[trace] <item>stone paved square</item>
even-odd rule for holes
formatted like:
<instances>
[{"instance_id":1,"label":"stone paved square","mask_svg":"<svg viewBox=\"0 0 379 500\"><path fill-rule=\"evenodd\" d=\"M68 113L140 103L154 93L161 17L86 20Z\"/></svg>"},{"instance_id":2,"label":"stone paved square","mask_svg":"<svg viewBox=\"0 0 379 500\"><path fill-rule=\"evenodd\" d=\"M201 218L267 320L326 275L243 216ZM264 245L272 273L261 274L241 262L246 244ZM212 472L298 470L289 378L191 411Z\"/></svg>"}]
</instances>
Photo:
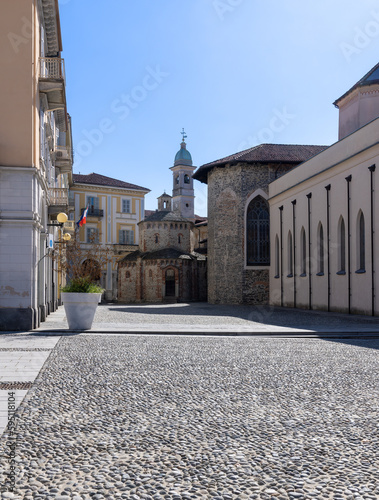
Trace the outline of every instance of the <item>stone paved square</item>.
<instances>
[{"instance_id":1,"label":"stone paved square","mask_svg":"<svg viewBox=\"0 0 379 500\"><path fill-rule=\"evenodd\" d=\"M61 338L35 384L22 403L17 424L17 480L14 498L25 499L70 498L197 499L339 499L376 499L379 495L378 477L379 463L378 413L379 405L378 374L378 339L360 340L281 339L242 337L161 336L80 334ZM6 490L7 458L5 433L1 441L0 485Z\"/></svg>"}]
</instances>

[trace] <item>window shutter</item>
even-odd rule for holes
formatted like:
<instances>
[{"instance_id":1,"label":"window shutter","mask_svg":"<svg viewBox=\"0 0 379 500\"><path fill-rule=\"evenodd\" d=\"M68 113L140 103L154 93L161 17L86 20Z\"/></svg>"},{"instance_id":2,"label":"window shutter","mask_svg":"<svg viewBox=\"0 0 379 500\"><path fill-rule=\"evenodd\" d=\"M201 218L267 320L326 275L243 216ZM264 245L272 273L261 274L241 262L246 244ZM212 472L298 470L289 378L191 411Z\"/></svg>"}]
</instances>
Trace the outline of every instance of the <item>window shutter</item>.
<instances>
[{"instance_id":1,"label":"window shutter","mask_svg":"<svg viewBox=\"0 0 379 500\"><path fill-rule=\"evenodd\" d=\"M128 243L133 244L134 244L134 232L132 229L130 232L130 242Z\"/></svg>"},{"instance_id":2,"label":"window shutter","mask_svg":"<svg viewBox=\"0 0 379 500\"><path fill-rule=\"evenodd\" d=\"M120 244L124 244L124 234L123 230L119 230L119 242Z\"/></svg>"}]
</instances>

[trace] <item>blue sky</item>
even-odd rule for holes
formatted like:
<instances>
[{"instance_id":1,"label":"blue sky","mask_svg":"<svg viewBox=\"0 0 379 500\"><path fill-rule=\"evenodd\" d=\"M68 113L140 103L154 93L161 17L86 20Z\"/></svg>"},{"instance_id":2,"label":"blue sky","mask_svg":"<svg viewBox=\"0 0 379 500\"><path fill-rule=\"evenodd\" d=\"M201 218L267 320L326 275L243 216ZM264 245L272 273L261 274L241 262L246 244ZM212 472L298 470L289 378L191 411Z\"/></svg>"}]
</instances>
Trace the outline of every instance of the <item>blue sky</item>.
<instances>
[{"instance_id":1,"label":"blue sky","mask_svg":"<svg viewBox=\"0 0 379 500\"><path fill-rule=\"evenodd\" d=\"M158 195L172 190L172 175L170 170L181 141L180 133L183 127L188 135L187 146L197 166L264 142L300 144L331 144L338 139L338 110L331 104L346 91L379 61L379 4L373 0L322 0L307 2L299 0L268 0L261 2L254 0L112 0L59 0L67 81L68 110L72 117L75 155L74 172L83 174L95 172L149 188L151 192L146 196L146 209L156 209ZM195 212L206 216L206 186L195 181Z\"/></svg>"}]
</instances>

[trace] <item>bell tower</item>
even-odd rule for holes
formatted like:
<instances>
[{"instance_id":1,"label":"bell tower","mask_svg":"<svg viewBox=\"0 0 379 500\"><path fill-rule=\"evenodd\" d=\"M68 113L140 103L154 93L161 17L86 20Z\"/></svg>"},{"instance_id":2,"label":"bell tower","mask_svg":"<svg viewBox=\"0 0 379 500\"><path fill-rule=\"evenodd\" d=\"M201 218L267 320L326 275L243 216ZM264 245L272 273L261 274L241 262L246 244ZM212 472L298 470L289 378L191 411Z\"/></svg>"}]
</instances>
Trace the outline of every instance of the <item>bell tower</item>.
<instances>
[{"instance_id":1,"label":"bell tower","mask_svg":"<svg viewBox=\"0 0 379 500\"><path fill-rule=\"evenodd\" d=\"M180 214L182 217L194 220L194 194L192 174L196 168L192 163L192 159L191 155L187 149L185 140L187 137L183 129L182 131L183 139L180 146L181 146L175 157L174 166L170 168L173 174L172 210Z\"/></svg>"}]
</instances>

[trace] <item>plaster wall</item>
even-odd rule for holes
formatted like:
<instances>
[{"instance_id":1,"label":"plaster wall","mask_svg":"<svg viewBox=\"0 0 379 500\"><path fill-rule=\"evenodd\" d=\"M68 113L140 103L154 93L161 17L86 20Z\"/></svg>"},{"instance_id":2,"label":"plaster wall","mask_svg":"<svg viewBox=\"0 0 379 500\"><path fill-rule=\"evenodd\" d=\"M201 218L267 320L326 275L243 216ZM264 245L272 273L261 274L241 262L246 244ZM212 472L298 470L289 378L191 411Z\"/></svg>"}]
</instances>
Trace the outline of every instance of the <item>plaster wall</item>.
<instances>
[{"instance_id":1,"label":"plaster wall","mask_svg":"<svg viewBox=\"0 0 379 500\"><path fill-rule=\"evenodd\" d=\"M294 306L294 285L296 281L296 307L328 310L328 270L330 274L330 311L349 312L349 271L348 241L350 240L350 312L355 313L371 314L371 239L370 174L368 167L374 164L379 165L379 146L376 142L379 130L379 121L376 120L365 127L365 134L360 130L331 147L316 157L303 164L270 185L271 240L280 235L280 224L279 207L283 205L283 269L279 272L283 279L283 306ZM293 232L293 200L296 200L295 211L295 238L296 242L295 255L296 262L295 277L287 278L288 258L287 236L289 231ZM365 223L365 272L359 272L359 228L358 217L361 211L364 215ZM346 274L340 273L340 252L339 229L342 216L344 220L346 235ZM374 193L374 268L379 269L379 254L375 249L379 248L379 221L376 216L379 201ZM277 305L281 304L281 279L270 272L271 303ZM300 235L302 226L305 230L307 257L306 276L300 277L301 272L300 261ZM324 274L317 277L319 262L318 232L320 223L324 226ZM328 269L327 253L327 185L330 185L330 235L329 248L330 269ZM348 238L348 217L347 182L345 178L352 175L350 186L350 238ZM307 194L312 193L310 204L311 250L309 254L308 205ZM375 272L375 287L379 287L379 275ZM374 172L374 190L377 183L378 172ZM275 249L272 245L272 259L275 259ZM375 304L375 313L379 314L379 305ZM311 301L309 297L309 285L311 281ZM311 265L311 277L309 273L309 261ZM371 145L367 144L371 137Z\"/></svg>"}]
</instances>

